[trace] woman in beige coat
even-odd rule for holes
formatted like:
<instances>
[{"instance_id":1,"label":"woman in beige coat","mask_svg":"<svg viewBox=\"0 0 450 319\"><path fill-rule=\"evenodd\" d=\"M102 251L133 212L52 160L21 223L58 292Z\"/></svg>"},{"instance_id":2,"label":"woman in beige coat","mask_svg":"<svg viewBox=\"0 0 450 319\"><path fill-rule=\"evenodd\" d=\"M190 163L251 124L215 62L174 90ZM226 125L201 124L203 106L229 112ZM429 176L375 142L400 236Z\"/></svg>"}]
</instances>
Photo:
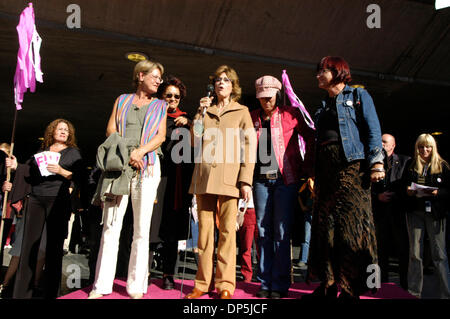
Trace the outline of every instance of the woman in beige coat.
<instances>
[{"instance_id":1,"label":"woman in beige coat","mask_svg":"<svg viewBox=\"0 0 450 319\"><path fill-rule=\"evenodd\" d=\"M200 106L194 119L193 134L195 147L198 152L190 190L197 198L199 225L199 237L198 241L199 257L199 263L193 291L187 295L185 299L195 299L213 290L214 264L213 259L215 246L214 241L215 213L218 217L219 237L217 251L217 263L214 283L221 299L230 299L235 291L236 265L236 219L239 196L248 201L251 195L251 188L256 150L256 136L248 108L238 103L241 93L238 77L234 69L224 65L219 67L210 78L214 86L214 93L212 97L205 97L200 100Z\"/></svg>"}]
</instances>

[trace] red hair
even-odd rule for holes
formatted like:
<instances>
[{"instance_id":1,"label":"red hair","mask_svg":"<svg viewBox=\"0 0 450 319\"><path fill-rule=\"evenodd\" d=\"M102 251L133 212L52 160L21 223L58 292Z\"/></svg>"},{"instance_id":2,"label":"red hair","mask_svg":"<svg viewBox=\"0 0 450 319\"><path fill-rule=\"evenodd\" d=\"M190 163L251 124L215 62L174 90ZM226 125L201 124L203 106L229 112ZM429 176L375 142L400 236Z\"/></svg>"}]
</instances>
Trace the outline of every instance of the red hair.
<instances>
[{"instance_id":1,"label":"red hair","mask_svg":"<svg viewBox=\"0 0 450 319\"><path fill-rule=\"evenodd\" d=\"M344 59L340 57L331 56L323 57L317 66L317 72L326 69L330 70L333 76L332 82L330 83L334 85L340 83L344 83L346 84L352 81L349 65Z\"/></svg>"}]
</instances>

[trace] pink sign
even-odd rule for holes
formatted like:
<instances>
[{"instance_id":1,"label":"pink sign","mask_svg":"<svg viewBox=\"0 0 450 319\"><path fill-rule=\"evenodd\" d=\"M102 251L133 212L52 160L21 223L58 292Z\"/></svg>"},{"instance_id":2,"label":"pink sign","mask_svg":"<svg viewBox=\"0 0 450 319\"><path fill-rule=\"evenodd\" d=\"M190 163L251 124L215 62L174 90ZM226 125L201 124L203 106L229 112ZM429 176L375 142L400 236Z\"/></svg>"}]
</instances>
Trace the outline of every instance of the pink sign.
<instances>
[{"instance_id":1,"label":"pink sign","mask_svg":"<svg viewBox=\"0 0 450 319\"><path fill-rule=\"evenodd\" d=\"M56 152L45 151L45 152L38 153L34 155L37 164L39 168L40 172L42 176L46 176L55 175L55 173L49 172L47 169L48 164L58 164L60 157L60 153Z\"/></svg>"}]
</instances>

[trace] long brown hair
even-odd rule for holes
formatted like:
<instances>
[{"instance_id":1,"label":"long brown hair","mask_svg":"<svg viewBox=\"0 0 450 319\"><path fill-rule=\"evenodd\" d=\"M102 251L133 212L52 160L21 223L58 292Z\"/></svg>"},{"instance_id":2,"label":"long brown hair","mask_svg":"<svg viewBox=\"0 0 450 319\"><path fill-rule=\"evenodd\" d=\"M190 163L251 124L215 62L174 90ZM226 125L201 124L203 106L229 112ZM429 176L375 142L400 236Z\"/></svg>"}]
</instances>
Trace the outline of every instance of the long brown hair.
<instances>
[{"instance_id":1,"label":"long brown hair","mask_svg":"<svg viewBox=\"0 0 450 319\"><path fill-rule=\"evenodd\" d=\"M44 135L44 139L42 143L42 149L48 149L53 143L54 145L54 134L59 123L63 122L63 123L67 124L68 128L69 128L69 132L67 140L65 144L69 147L77 147L76 143L75 130L73 125L70 121L63 119L57 119L53 121L46 127Z\"/></svg>"}]
</instances>

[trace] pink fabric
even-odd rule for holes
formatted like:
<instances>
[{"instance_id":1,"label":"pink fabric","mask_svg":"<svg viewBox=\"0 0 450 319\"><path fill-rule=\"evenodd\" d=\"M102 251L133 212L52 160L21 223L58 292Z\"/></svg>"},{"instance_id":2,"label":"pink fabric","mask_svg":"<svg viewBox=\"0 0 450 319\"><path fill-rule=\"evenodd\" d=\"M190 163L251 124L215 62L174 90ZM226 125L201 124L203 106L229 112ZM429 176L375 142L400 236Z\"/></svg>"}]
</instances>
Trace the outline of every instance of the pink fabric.
<instances>
[{"instance_id":1,"label":"pink fabric","mask_svg":"<svg viewBox=\"0 0 450 319\"><path fill-rule=\"evenodd\" d=\"M35 92L36 80L43 82L41 69L40 66L40 57L39 52L41 39L36 30L34 12L32 3L29 3L28 7L23 10L20 16L20 21L16 28L18 33L19 45L16 70L14 78L14 87L16 108L20 111L24 94L27 90L29 88L31 92Z\"/></svg>"},{"instance_id":2,"label":"pink fabric","mask_svg":"<svg viewBox=\"0 0 450 319\"><path fill-rule=\"evenodd\" d=\"M183 293L180 295L181 284L181 280L175 279L175 290L166 290L162 289L162 279L151 279L152 283L148 288L148 292L144 294L143 299L178 299L182 298L188 293L192 291L194 284L194 280L184 280L183 287ZM361 296L361 299L418 299L393 283L382 283L380 288L377 293L373 295L369 292ZM241 282L237 282L233 299L260 299L255 296L260 287L260 283L254 282L249 283ZM291 286L288 292L287 299L300 299L303 295L312 293L314 289L318 287L319 283L314 283L310 285L303 282L294 282ZM100 299L129 299L126 289L126 280L120 279L114 281L113 293ZM91 286L75 291L59 298L60 299L86 299L89 293L92 289L92 285ZM214 292L210 297L207 293L198 299L218 299L219 295Z\"/></svg>"},{"instance_id":3,"label":"pink fabric","mask_svg":"<svg viewBox=\"0 0 450 319\"><path fill-rule=\"evenodd\" d=\"M285 89L285 92L289 99L292 107L296 107L299 109L306 123L311 129L315 130L314 123L305 107L302 102L297 96L294 91L290 83L289 78L285 70L283 70L282 77L282 82ZM305 142L302 136L299 136L299 143L300 153L303 159L304 158L306 150Z\"/></svg>"},{"instance_id":4,"label":"pink fabric","mask_svg":"<svg viewBox=\"0 0 450 319\"><path fill-rule=\"evenodd\" d=\"M278 166L283 177L284 183L287 185L299 182L302 174L306 174L308 176L312 176L313 172L313 149L314 133L313 129L303 123L299 109L288 106L278 106L271 118L271 139L277 161ZM258 108L251 112L252 119L257 135L258 143L262 130L262 125L260 117L262 109ZM304 152L302 156L300 150L300 145L297 143L289 143L294 134L298 134L304 143Z\"/></svg>"}]
</instances>

